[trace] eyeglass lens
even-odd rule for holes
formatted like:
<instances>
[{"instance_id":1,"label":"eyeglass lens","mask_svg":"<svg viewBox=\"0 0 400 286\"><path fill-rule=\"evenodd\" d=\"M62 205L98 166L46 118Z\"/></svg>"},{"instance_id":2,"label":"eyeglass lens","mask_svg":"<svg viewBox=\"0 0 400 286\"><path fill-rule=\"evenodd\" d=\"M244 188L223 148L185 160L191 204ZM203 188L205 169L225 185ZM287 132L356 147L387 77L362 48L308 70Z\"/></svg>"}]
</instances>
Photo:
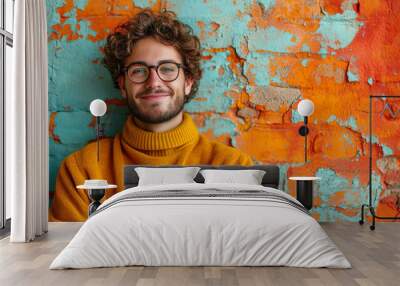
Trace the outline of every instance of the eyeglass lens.
<instances>
[{"instance_id":1,"label":"eyeglass lens","mask_svg":"<svg viewBox=\"0 0 400 286\"><path fill-rule=\"evenodd\" d=\"M162 63L155 67L153 66L151 67L143 64L134 64L129 67L127 72L130 80L136 83L141 83L145 82L148 78L150 74L150 69L153 67L156 68L156 71L161 80L168 82L176 80L179 74L179 65L176 63L165 62L167 63Z\"/></svg>"}]
</instances>

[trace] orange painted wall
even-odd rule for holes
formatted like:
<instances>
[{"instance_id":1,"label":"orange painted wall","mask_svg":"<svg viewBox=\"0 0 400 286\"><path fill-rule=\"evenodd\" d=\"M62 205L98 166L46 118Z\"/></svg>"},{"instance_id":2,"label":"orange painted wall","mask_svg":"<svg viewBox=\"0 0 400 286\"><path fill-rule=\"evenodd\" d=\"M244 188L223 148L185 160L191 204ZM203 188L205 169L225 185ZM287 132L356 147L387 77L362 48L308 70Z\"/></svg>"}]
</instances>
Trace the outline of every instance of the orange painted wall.
<instances>
[{"instance_id":1,"label":"orange painted wall","mask_svg":"<svg viewBox=\"0 0 400 286\"><path fill-rule=\"evenodd\" d=\"M358 221L360 202L367 202L368 176L369 95L400 95L400 0L275 0L253 1L226 0L222 1L178 0L139 1L123 0L62 0L48 1L50 121L50 145L51 185L53 185L56 171L62 158L94 138L93 121L88 112L89 101L99 97L105 99L111 108L107 127L109 137L118 131L127 113L118 91L113 89L109 75L99 63L101 58L101 47L107 34L114 27L147 6L157 11L166 8L175 11L181 20L191 25L203 43L203 67L205 75L196 99L185 108L193 115L202 133L240 148L249 154L259 163L279 164L282 168L282 187L293 195L296 186L286 178L293 175L318 175L323 179L316 186L315 206L311 213L322 221L345 220ZM400 108L400 100L374 100L373 179L376 195L374 201L379 215L400 216L400 161L400 119L395 118ZM311 99L315 105L315 112L310 118L309 154L310 160L306 165L303 161L303 138L298 135L301 119L296 110L297 103L304 98ZM74 132L78 121L88 123L79 133Z\"/></svg>"}]
</instances>

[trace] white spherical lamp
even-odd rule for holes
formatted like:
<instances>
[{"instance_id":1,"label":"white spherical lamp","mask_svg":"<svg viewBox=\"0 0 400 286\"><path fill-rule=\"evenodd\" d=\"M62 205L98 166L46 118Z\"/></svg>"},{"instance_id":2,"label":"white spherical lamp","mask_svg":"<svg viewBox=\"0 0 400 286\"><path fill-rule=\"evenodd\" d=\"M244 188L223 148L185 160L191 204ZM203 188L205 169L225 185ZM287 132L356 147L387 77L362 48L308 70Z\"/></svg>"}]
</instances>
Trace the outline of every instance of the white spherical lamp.
<instances>
[{"instance_id":1,"label":"white spherical lamp","mask_svg":"<svg viewBox=\"0 0 400 286\"><path fill-rule=\"evenodd\" d=\"M90 104L90 111L93 116L99 117L103 116L106 112L107 110L107 106L105 102L103 100L99 99L94 99Z\"/></svg>"},{"instance_id":2,"label":"white spherical lamp","mask_svg":"<svg viewBox=\"0 0 400 286\"><path fill-rule=\"evenodd\" d=\"M306 117L306 116L310 116L314 111L314 103L310 100L308 99L304 99L299 102L297 109L300 115Z\"/></svg>"},{"instance_id":3,"label":"white spherical lamp","mask_svg":"<svg viewBox=\"0 0 400 286\"><path fill-rule=\"evenodd\" d=\"M300 135L305 137L304 152L304 158L306 164L307 162L307 136L309 132L308 123L308 118L314 111L314 105L312 101L308 99L304 99L299 102L297 109L299 114L304 117L304 125L300 127L299 132Z\"/></svg>"},{"instance_id":4,"label":"white spherical lamp","mask_svg":"<svg viewBox=\"0 0 400 286\"><path fill-rule=\"evenodd\" d=\"M100 129L100 117L101 117L105 114L107 110L107 106L105 102L103 100L99 99L95 99L90 103L90 107L89 108L92 115L96 117L96 131L97 151L97 161L101 160L100 159L100 146L99 142L100 132L102 133L103 131L101 127Z\"/></svg>"}]
</instances>

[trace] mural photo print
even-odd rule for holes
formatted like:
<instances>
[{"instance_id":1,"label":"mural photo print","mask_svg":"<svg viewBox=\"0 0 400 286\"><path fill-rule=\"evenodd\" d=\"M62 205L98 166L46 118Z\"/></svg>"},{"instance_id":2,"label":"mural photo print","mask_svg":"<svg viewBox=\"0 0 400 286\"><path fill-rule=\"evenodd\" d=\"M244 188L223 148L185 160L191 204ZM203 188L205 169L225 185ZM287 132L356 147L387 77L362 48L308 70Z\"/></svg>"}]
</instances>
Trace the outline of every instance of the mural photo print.
<instances>
[{"instance_id":1,"label":"mural photo print","mask_svg":"<svg viewBox=\"0 0 400 286\"><path fill-rule=\"evenodd\" d=\"M314 204L310 214L320 221L359 221L360 205L368 201L369 167L369 98L371 94L400 95L399 29L400 2L387 0L270 0L252 1L225 0L221 1L133 0L58 0L47 2L49 44L50 186L53 203L50 210L50 220L86 220L89 201L85 193L74 188L86 179L105 179L119 188L114 191L107 191L106 197L122 190L123 178L121 169L124 164L176 165L217 164L274 164L280 167L282 189L295 197L295 182L287 180L291 176L316 176L322 179L315 185ZM399 216L399 154L400 122L386 111L374 131L373 146L376 157L373 178L376 194L373 202L379 216ZM191 42L192 50L176 49L167 41L160 42L156 37L139 40L130 54L115 53L112 61L104 62L109 52L118 46L106 41L109 34L119 31L119 41L127 32L119 26L147 9L157 15L166 11L173 11L179 21L193 29L192 38L178 38ZM96 122L89 110L90 102L98 97L107 103L107 113L101 119L104 135L101 144L100 164L96 164ZM304 163L304 139L297 133L304 120L297 112L297 103L303 99L312 99L316 110L308 120L308 162ZM157 142L167 142L155 137L156 133L170 136L167 146L159 146ZM179 146L192 143L199 139L200 146L187 148L178 154ZM397 114L398 104L390 100L391 112ZM168 70L161 67L159 60L169 60ZM171 119L169 124L158 125L161 117ZM177 76L176 80L168 81L167 70ZM177 30L158 29L171 36ZM153 140L151 144L144 144L143 138ZM200 43L198 55L196 49L196 37ZM136 77L141 72L145 83ZM182 57L182 51L188 52L188 58ZM195 70L198 63L201 71Z\"/></svg>"}]
</instances>

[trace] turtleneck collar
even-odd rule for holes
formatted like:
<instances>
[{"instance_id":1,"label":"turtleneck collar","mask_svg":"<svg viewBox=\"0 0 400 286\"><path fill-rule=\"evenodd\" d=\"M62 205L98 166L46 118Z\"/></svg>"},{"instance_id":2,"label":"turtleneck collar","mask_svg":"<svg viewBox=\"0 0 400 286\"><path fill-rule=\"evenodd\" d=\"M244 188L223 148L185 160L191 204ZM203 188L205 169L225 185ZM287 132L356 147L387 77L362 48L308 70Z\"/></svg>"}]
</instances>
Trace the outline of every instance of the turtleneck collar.
<instances>
[{"instance_id":1,"label":"turtleneck collar","mask_svg":"<svg viewBox=\"0 0 400 286\"><path fill-rule=\"evenodd\" d=\"M190 116L186 112L183 115L183 121L175 128L171 130L163 132L154 132L143 130L135 125L132 115L130 115L125 123L122 134L122 139L133 148L141 150L162 150L176 148L194 141L198 139L199 135L197 128Z\"/></svg>"}]
</instances>

